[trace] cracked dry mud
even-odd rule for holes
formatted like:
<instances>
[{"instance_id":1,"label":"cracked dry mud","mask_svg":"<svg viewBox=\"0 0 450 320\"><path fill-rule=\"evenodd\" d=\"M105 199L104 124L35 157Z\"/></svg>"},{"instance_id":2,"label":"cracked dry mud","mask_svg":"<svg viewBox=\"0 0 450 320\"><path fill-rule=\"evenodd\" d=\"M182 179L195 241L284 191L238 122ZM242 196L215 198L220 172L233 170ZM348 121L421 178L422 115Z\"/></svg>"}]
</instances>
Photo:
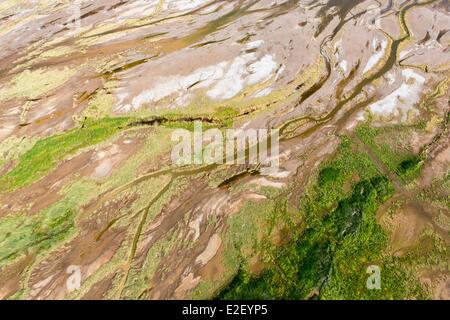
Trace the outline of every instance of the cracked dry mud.
<instances>
[{"instance_id":1,"label":"cracked dry mud","mask_svg":"<svg viewBox=\"0 0 450 320\"><path fill-rule=\"evenodd\" d=\"M359 291L365 289L365 267L389 259L415 282L424 296L411 289L401 296L386 289L377 298L419 298L450 299L449 113L450 33L450 3L446 0L347 0L234 0L224 1L192 0L79 0L81 21L74 29L74 2L61 0L5 1L0 2L0 271L0 299L174 299L223 297L236 291L242 274L258 282L271 270L284 270L278 259L280 250L290 246L310 228L305 200L319 184L323 169L336 158L344 140L351 144L355 154L364 154L379 175L387 178L392 187L392 196L377 203L376 220L388 239L377 258L361 255ZM205 127L231 128L280 129L280 170L250 165L195 165L177 168L171 162L171 134L176 127L189 128L194 121L201 121ZM300 290L296 298L351 298L343 292L331 292L335 275L331 270L322 280ZM365 175L354 171L342 180L342 193L332 204L320 206L320 219L333 212ZM81 286L74 289L68 286L69 266L78 266L81 273ZM409 159L419 159L416 170L409 175ZM265 292L267 298L293 298L285 293L274 296ZM333 255L334 266L339 262L337 253Z\"/></svg>"}]
</instances>

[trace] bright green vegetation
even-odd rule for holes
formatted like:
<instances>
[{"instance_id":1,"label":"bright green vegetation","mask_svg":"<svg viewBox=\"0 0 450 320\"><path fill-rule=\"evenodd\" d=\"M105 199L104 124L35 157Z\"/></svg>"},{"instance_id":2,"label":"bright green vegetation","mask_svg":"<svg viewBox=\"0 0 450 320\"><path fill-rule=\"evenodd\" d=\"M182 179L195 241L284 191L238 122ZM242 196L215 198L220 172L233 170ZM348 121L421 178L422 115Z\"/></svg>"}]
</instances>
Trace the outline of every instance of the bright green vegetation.
<instances>
[{"instance_id":1,"label":"bright green vegetation","mask_svg":"<svg viewBox=\"0 0 450 320\"><path fill-rule=\"evenodd\" d=\"M367 154L358 151L353 144L348 138L344 137L335 157L332 161L324 164L319 173L317 183L313 186L306 190L306 197L302 201L303 206L310 217L315 216L321 220L324 210L331 210L337 205L339 201L343 200L351 190L351 185L360 180L369 180L379 175L380 173Z\"/></svg>"},{"instance_id":2,"label":"bright green vegetation","mask_svg":"<svg viewBox=\"0 0 450 320\"><path fill-rule=\"evenodd\" d=\"M223 299L304 299L316 297L322 299L402 299L411 297L422 298L427 296L415 279L397 258L388 257L384 254L387 244L387 235L376 220L376 212L379 206L393 194L393 188L390 182L380 174L367 155L356 150L350 140L344 139L334 159L323 165L315 183L308 188L306 195L301 201L303 221L300 225L305 226L299 231L291 230L292 237L288 244L274 253L272 265L257 276L250 274L244 264L230 284L218 296ZM382 271L382 290L368 290L365 285L369 275L365 272L370 265L379 265Z\"/></svg>"},{"instance_id":3,"label":"bright green vegetation","mask_svg":"<svg viewBox=\"0 0 450 320\"><path fill-rule=\"evenodd\" d=\"M368 145L380 160L387 166L390 171L395 173L403 182L407 183L416 178L422 167L423 162L420 156L412 153L407 147L400 145L404 137L410 132L402 127L393 127L373 128L368 125L365 125L358 128L357 133L358 137L367 145Z\"/></svg>"},{"instance_id":4,"label":"bright green vegetation","mask_svg":"<svg viewBox=\"0 0 450 320\"><path fill-rule=\"evenodd\" d=\"M0 191L10 191L24 186L44 176L61 160L83 148L94 145L110 137L116 133L129 122L129 118L105 118L101 120L86 120L82 127L71 130L65 133L46 138L39 141L29 150L20 156L18 160L18 164L10 171L0 178Z\"/></svg>"}]
</instances>

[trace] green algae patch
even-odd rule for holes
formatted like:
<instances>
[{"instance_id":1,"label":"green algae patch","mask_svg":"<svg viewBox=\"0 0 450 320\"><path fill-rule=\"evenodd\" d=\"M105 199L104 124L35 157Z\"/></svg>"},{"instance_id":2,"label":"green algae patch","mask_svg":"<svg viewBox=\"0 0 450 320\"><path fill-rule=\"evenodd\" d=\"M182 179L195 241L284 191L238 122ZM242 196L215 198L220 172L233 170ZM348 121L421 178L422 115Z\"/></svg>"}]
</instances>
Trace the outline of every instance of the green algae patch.
<instances>
[{"instance_id":1,"label":"green algae patch","mask_svg":"<svg viewBox=\"0 0 450 320\"><path fill-rule=\"evenodd\" d=\"M112 114L112 108L115 102L115 97L111 94L106 92L106 90L99 90L91 100L89 101L88 106L82 113L81 117L85 117L99 119L106 117Z\"/></svg>"},{"instance_id":2,"label":"green algae patch","mask_svg":"<svg viewBox=\"0 0 450 320\"><path fill-rule=\"evenodd\" d=\"M74 129L65 133L45 138L37 142L33 147L18 158L18 164L10 171L0 178L0 191L10 191L24 186L46 175L59 161L83 148L94 145L110 137L119 131L125 125L129 122L129 118L107 118L97 121L87 120L81 128Z\"/></svg>"},{"instance_id":3,"label":"green algae patch","mask_svg":"<svg viewBox=\"0 0 450 320\"><path fill-rule=\"evenodd\" d=\"M11 81L10 86L0 89L0 101L6 101L17 98L37 99L48 92L60 86L73 76L78 71L74 68L65 68L61 70L57 69L44 69L42 68L34 71L26 70L14 77Z\"/></svg>"},{"instance_id":4,"label":"green algae patch","mask_svg":"<svg viewBox=\"0 0 450 320\"><path fill-rule=\"evenodd\" d=\"M0 163L4 163L9 161L18 159L21 155L28 151L33 147L37 140L37 138L33 137L23 137L11 136L6 139L0 143Z\"/></svg>"}]
</instances>

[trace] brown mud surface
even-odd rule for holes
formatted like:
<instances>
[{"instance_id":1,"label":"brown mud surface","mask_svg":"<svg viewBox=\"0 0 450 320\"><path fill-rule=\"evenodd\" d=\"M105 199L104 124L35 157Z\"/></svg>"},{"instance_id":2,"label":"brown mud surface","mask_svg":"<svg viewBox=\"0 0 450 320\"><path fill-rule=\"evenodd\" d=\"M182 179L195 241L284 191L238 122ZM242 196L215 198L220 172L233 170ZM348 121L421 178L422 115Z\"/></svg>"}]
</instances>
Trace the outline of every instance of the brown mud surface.
<instances>
[{"instance_id":1,"label":"brown mud surface","mask_svg":"<svg viewBox=\"0 0 450 320\"><path fill-rule=\"evenodd\" d=\"M26 185L0 194L0 231L13 224L12 236L27 226L25 222L15 222L63 212L74 212L70 229L31 240L26 246L17 240L17 249L4 248L9 236L0 237L0 298L51 299L183 299L193 297L212 297L232 279L237 269L229 264L229 221L249 206L259 208L269 204L271 193L287 198L289 213L299 209L299 199L322 163L333 156L343 135L348 135L394 185L396 195L379 209L379 219L390 232L390 251L399 256L415 246L426 229L432 229L448 246L450 238L443 214L450 219L448 206L417 196L427 192L449 198L448 182L431 189L449 176L449 119L450 15L446 1L302 0L250 0L228 1L189 0L83 1L78 8L65 1L40 1L34 6L10 0L0 4L0 151L0 175L5 175L17 166L21 155L28 154L13 139L43 139L83 128L83 119L94 119L99 123L110 117L128 117L133 120L103 142L76 150L42 177ZM279 169L254 165L208 165L177 167L171 163L170 129L190 124L193 119L201 119L205 124L226 123L237 129L280 129ZM427 130L412 137L410 142L423 156L423 170L411 185L405 185L372 150L352 133L357 125L370 121L377 127L425 125ZM421 278L431 286L435 299L449 299L449 272L421 271ZM257 275L267 264L251 249L241 255L249 257L250 270ZM81 286L75 290L68 287L68 267L77 265L81 273ZM269 237L272 244L281 246L290 239L280 224ZM71 18L79 10L81 18L78 28ZM39 227L28 228L23 237L31 236ZM175 123L152 120L164 116ZM265 236L263 229L256 240Z\"/></svg>"}]
</instances>

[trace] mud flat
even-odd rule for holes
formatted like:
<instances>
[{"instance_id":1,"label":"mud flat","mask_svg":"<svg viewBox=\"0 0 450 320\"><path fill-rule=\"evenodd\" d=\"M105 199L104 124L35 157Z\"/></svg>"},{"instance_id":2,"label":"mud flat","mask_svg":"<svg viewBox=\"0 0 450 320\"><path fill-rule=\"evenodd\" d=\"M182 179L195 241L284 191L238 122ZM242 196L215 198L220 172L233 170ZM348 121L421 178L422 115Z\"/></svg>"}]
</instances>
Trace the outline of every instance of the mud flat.
<instances>
[{"instance_id":1,"label":"mud flat","mask_svg":"<svg viewBox=\"0 0 450 320\"><path fill-rule=\"evenodd\" d=\"M450 17L447 1L297 0L190 1L180 0L131 1L83 1L79 8L65 1L44 1L31 5L11 0L0 4L0 106L0 299L181 299L188 298L391 299L449 299L449 117ZM279 166L277 170L256 164L175 166L171 161L172 133L177 128L193 129L195 120L219 129L280 129ZM383 269L383 289L376 292L366 289L367 266L376 264ZM73 269L80 273L80 285L72 287ZM73 15L79 12L80 24L74 24Z\"/></svg>"}]
</instances>

